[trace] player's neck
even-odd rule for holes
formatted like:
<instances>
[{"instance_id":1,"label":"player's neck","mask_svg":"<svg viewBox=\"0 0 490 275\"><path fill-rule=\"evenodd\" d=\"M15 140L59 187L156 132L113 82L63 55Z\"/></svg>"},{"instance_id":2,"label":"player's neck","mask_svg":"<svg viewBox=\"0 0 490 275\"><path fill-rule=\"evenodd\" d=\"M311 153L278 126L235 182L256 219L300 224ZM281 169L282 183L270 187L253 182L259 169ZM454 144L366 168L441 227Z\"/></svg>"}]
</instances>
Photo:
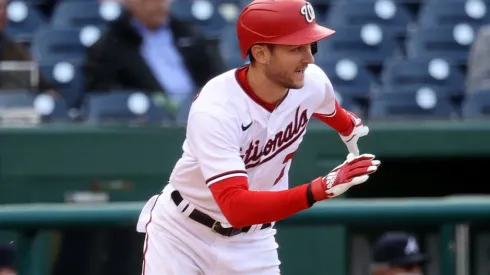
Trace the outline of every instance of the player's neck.
<instances>
[{"instance_id":1,"label":"player's neck","mask_svg":"<svg viewBox=\"0 0 490 275\"><path fill-rule=\"evenodd\" d=\"M287 89L283 87L279 86L275 83L271 81L256 67L250 66L247 72L247 79L248 83L253 91L259 98L268 103L275 104L281 101L287 93Z\"/></svg>"}]
</instances>

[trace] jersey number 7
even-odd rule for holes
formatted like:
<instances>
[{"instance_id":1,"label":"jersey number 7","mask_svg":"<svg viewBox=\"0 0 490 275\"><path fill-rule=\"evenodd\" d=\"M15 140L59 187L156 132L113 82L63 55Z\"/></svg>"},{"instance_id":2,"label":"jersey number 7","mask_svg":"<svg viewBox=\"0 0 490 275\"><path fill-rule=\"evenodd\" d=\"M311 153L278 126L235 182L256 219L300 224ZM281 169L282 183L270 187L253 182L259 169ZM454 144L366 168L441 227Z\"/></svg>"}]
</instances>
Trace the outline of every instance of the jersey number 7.
<instances>
[{"instance_id":1,"label":"jersey number 7","mask_svg":"<svg viewBox=\"0 0 490 275\"><path fill-rule=\"evenodd\" d=\"M285 156L283 163L284 164L285 164L282 169L279 175L275 181L274 184L275 185L283 178L285 171L286 166L288 162L292 159L296 151L295 151Z\"/></svg>"}]
</instances>

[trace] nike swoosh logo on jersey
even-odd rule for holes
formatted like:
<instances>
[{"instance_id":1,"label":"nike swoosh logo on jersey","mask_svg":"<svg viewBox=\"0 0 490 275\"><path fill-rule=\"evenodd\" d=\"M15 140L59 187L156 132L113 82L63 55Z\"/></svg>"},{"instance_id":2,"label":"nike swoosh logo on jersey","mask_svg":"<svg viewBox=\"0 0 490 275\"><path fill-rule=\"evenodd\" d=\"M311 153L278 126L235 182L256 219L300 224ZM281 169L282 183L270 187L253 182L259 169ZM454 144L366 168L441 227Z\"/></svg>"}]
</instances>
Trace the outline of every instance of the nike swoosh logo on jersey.
<instances>
[{"instance_id":1,"label":"nike swoosh logo on jersey","mask_svg":"<svg viewBox=\"0 0 490 275\"><path fill-rule=\"evenodd\" d=\"M246 131L252 124L254 122L250 122L247 126L244 126L242 123L241 127L242 131Z\"/></svg>"}]
</instances>

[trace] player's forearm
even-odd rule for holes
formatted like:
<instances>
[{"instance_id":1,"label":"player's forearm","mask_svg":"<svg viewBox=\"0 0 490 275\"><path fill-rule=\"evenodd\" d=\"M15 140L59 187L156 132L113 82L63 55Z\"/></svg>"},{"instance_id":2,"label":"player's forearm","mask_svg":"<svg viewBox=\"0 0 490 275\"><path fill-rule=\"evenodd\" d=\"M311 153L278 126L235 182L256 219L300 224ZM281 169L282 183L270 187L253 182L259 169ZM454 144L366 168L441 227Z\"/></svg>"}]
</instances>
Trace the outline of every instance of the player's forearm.
<instances>
[{"instance_id":1,"label":"player's forearm","mask_svg":"<svg viewBox=\"0 0 490 275\"><path fill-rule=\"evenodd\" d=\"M302 185L288 190L272 192L273 191L249 191L246 177L234 177L212 184L210 187L214 197L228 221L235 227L242 227L257 224L275 222L286 218L310 207L314 202L313 198L309 189L309 184Z\"/></svg>"},{"instance_id":2,"label":"player's forearm","mask_svg":"<svg viewBox=\"0 0 490 275\"><path fill-rule=\"evenodd\" d=\"M335 114L332 116L324 116L321 114L314 114L314 117L320 120L328 125L334 129L342 135L347 136L351 133L354 128L354 124L351 118L338 102L336 100L335 107Z\"/></svg>"}]
</instances>

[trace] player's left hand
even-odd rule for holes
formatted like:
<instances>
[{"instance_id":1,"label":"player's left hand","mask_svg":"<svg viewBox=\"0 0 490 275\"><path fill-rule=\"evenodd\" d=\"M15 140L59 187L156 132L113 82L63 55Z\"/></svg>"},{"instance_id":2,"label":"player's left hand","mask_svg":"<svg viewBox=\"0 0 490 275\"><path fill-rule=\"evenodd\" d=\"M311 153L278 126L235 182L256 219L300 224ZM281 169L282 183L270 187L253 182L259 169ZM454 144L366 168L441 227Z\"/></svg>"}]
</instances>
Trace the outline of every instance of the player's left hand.
<instances>
[{"instance_id":1,"label":"player's left hand","mask_svg":"<svg viewBox=\"0 0 490 275\"><path fill-rule=\"evenodd\" d=\"M360 155L359 154L358 144L357 143L360 137L366 136L369 132L369 128L363 124L360 118L355 114L349 111L346 111L347 113L351 118L353 122L354 126L354 128L350 134L346 135L339 134L342 140L346 145L349 152L350 153L356 156Z\"/></svg>"},{"instance_id":2,"label":"player's left hand","mask_svg":"<svg viewBox=\"0 0 490 275\"><path fill-rule=\"evenodd\" d=\"M346 160L340 165L336 167L329 173L325 176L319 177L311 182L311 192L315 201L319 201L336 197L341 195L351 188L353 186L361 184L367 181L372 173L376 172L380 164L380 160L375 160L375 156L371 154L363 154L359 156L354 156L353 154L349 153Z\"/></svg>"}]
</instances>

